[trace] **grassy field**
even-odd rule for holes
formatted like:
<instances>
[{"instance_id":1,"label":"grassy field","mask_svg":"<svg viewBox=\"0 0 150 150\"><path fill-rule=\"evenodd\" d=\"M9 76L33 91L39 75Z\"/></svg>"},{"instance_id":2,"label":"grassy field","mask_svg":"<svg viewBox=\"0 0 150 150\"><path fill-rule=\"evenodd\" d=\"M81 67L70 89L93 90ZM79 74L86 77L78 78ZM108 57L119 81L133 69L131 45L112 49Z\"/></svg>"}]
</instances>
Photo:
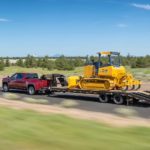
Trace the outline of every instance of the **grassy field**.
<instances>
[{"instance_id":1,"label":"grassy field","mask_svg":"<svg viewBox=\"0 0 150 150\"><path fill-rule=\"evenodd\" d=\"M0 107L0 150L60 150L98 150L102 149L111 150L150 150L150 128L141 127L119 128L111 127L101 124L90 121L86 121L75 119L70 118L60 115L43 115L39 113L28 111L8 109Z\"/></svg>"},{"instance_id":2,"label":"grassy field","mask_svg":"<svg viewBox=\"0 0 150 150\"><path fill-rule=\"evenodd\" d=\"M128 67L126 68L132 73L133 73L134 76L138 79L145 81L150 81L150 68L135 68L133 69L132 67L132 69Z\"/></svg>"},{"instance_id":3,"label":"grassy field","mask_svg":"<svg viewBox=\"0 0 150 150\"><path fill-rule=\"evenodd\" d=\"M9 76L13 74L13 73L20 72L35 72L36 74L36 71L39 75L53 73L59 73L63 74L67 76L74 75L82 75L83 71L83 67L79 67L74 70L70 71L66 71L54 70L48 71L50 70L39 68L24 68L16 66L11 66L13 67L6 67L4 71L0 71L0 76L6 76L10 75ZM138 79L146 81L150 81L150 68L136 68L132 69L134 68L131 69L130 67L126 67L129 72L133 73L134 76Z\"/></svg>"},{"instance_id":4,"label":"grassy field","mask_svg":"<svg viewBox=\"0 0 150 150\"><path fill-rule=\"evenodd\" d=\"M83 67L79 67L74 70L69 71L53 70L49 71L48 69L36 68L24 68L16 66L12 66L10 67L6 67L4 71L0 71L0 75L3 76L5 76L9 75L9 76L13 74L13 73L20 72L27 72L38 73L39 75L46 74L55 73L59 73L67 75L67 76L72 75L81 75L83 70Z\"/></svg>"}]
</instances>

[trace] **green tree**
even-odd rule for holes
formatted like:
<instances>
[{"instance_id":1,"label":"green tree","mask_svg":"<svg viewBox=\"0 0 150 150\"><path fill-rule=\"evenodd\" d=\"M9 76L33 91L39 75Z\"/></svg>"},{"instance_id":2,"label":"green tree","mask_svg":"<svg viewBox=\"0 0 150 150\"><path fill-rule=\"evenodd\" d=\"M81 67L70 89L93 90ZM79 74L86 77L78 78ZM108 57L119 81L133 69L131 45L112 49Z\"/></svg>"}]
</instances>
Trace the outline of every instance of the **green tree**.
<instances>
[{"instance_id":1,"label":"green tree","mask_svg":"<svg viewBox=\"0 0 150 150\"><path fill-rule=\"evenodd\" d=\"M49 58L50 57L46 56L42 59L42 66L41 67L43 68L47 68L49 63Z\"/></svg>"},{"instance_id":2,"label":"green tree","mask_svg":"<svg viewBox=\"0 0 150 150\"><path fill-rule=\"evenodd\" d=\"M0 59L0 71L3 71L4 69L5 64L4 66L4 60L2 59Z\"/></svg>"},{"instance_id":3,"label":"green tree","mask_svg":"<svg viewBox=\"0 0 150 150\"><path fill-rule=\"evenodd\" d=\"M46 68L49 70L51 70L55 68L55 61L50 60L48 56L43 57L45 58L38 58L37 63L38 68L39 67Z\"/></svg>"},{"instance_id":4,"label":"green tree","mask_svg":"<svg viewBox=\"0 0 150 150\"><path fill-rule=\"evenodd\" d=\"M137 68L142 68L146 66L144 59L142 57L138 57L140 58L137 58L136 65Z\"/></svg>"},{"instance_id":5,"label":"green tree","mask_svg":"<svg viewBox=\"0 0 150 150\"><path fill-rule=\"evenodd\" d=\"M51 70L55 68L55 62L51 60L49 60L47 64L47 69L50 70Z\"/></svg>"},{"instance_id":6,"label":"green tree","mask_svg":"<svg viewBox=\"0 0 150 150\"><path fill-rule=\"evenodd\" d=\"M56 66L56 69L61 70L73 70L75 67L72 60L70 59L68 59L63 56L62 56L58 58L57 58L55 62Z\"/></svg>"},{"instance_id":7,"label":"green tree","mask_svg":"<svg viewBox=\"0 0 150 150\"><path fill-rule=\"evenodd\" d=\"M41 58L38 58L37 63L37 67L42 67L43 62Z\"/></svg>"},{"instance_id":8,"label":"green tree","mask_svg":"<svg viewBox=\"0 0 150 150\"><path fill-rule=\"evenodd\" d=\"M75 58L73 61L75 67L79 67L84 65L85 64L85 60L84 62L81 58L77 57L79 58Z\"/></svg>"},{"instance_id":9,"label":"green tree","mask_svg":"<svg viewBox=\"0 0 150 150\"><path fill-rule=\"evenodd\" d=\"M21 58L17 60L16 65L22 67L24 67L24 63L22 58Z\"/></svg>"},{"instance_id":10,"label":"green tree","mask_svg":"<svg viewBox=\"0 0 150 150\"><path fill-rule=\"evenodd\" d=\"M7 57L5 64L6 67L9 67L10 65L9 57L8 59Z\"/></svg>"},{"instance_id":11,"label":"green tree","mask_svg":"<svg viewBox=\"0 0 150 150\"><path fill-rule=\"evenodd\" d=\"M25 66L28 68L37 67L37 62L35 58L36 57L34 57L30 55L28 55L25 59Z\"/></svg>"}]
</instances>

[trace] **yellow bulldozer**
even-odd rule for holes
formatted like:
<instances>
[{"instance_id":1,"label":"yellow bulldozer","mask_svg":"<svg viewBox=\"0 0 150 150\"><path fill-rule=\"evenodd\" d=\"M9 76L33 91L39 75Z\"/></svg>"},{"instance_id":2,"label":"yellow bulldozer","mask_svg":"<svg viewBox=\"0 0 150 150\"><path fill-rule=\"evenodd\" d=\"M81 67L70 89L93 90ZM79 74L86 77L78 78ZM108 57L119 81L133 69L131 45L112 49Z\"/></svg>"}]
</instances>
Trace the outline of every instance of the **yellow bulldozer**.
<instances>
[{"instance_id":1,"label":"yellow bulldozer","mask_svg":"<svg viewBox=\"0 0 150 150\"><path fill-rule=\"evenodd\" d=\"M118 52L104 51L98 53L98 60L96 61L87 59L87 62L84 68L84 71L83 76L72 76L68 78L68 88L76 88L88 90L136 90L140 88L141 86L141 82L138 80L134 79L133 75L130 73L128 73L125 67L121 65L121 60L120 53Z\"/></svg>"}]
</instances>

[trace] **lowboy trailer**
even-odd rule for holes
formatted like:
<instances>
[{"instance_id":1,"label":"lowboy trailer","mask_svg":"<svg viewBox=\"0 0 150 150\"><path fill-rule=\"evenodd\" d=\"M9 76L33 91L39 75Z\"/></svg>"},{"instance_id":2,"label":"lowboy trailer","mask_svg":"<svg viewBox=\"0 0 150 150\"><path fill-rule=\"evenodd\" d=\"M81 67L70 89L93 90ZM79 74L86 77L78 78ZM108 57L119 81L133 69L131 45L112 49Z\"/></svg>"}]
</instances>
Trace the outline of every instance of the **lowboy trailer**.
<instances>
[{"instance_id":1,"label":"lowboy trailer","mask_svg":"<svg viewBox=\"0 0 150 150\"><path fill-rule=\"evenodd\" d=\"M120 105L123 104L127 104L127 106L130 102L134 102L143 101L149 103L150 103L150 91L131 90L126 90L128 91L122 90L109 90L91 89L82 89L78 87L79 88L71 87L71 89L69 84L74 85L72 84L76 84L76 80L71 80L71 83L67 82L66 78L64 75L60 74L47 74L49 75L44 75L45 79L50 80L50 84L47 91L48 91L49 96L55 95L57 93L74 93L85 94L89 94L98 95L99 101L102 103L107 103L111 101L112 101L116 104Z\"/></svg>"},{"instance_id":2,"label":"lowboy trailer","mask_svg":"<svg viewBox=\"0 0 150 150\"><path fill-rule=\"evenodd\" d=\"M116 104L119 105L123 104L127 104L127 106L130 102L134 102L143 101L150 104L150 91L135 91L133 90L129 91L113 90L87 90L75 88L70 89L67 87L50 87L50 91L49 94L50 96L55 94L59 92L66 93L72 93L89 94L93 94L98 95L99 101L102 103L107 103L111 101L112 101Z\"/></svg>"}]
</instances>

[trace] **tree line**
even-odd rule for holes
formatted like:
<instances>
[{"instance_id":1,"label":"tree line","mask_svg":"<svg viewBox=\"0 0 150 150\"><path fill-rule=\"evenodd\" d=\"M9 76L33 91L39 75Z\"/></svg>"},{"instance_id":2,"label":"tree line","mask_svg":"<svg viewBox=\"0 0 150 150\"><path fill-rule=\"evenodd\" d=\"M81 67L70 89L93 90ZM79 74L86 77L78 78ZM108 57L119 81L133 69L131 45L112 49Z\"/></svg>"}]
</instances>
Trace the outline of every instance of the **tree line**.
<instances>
[{"instance_id":1,"label":"tree line","mask_svg":"<svg viewBox=\"0 0 150 150\"><path fill-rule=\"evenodd\" d=\"M45 68L49 70L57 69L60 70L73 70L77 67L82 66L86 63L85 62L82 58L78 57L74 58L66 58L65 56L61 56L53 60L51 58L50 60L48 56L46 56L41 58L37 58L33 56L29 55L27 57L23 58L19 58L15 63L11 63L10 59L9 58L3 59L1 57L0 62L0 70L4 70L4 67L15 66L17 66L29 68L33 68L33 67L35 68L40 67L44 69Z\"/></svg>"},{"instance_id":2,"label":"tree line","mask_svg":"<svg viewBox=\"0 0 150 150\"><path fill-rule=\"evenodd\" d=\"M82 66L84 66L85 62L86 62L85 59L84 59L80 57L68 58L64 56L61 56L53 60L51 59L47 56L41 58L37 58L30 55L26 56L28 57L22 58L18 58L16 62L12 64L9 58L0 58L0 70L4 70L5 67L13 66L17 66L30 68L35 67L47 68L49 70L57 69L60 70L73 70L77 67ZM136 57L128 55L129 56L121 56L121 60L122 65L127 66L129 66L133 68L143 68L150 67L150 55L145 56L141 57ZM91 58L93 59L92 56Z\"/></svg>"},{"instance_id":3,"label":"tree line","mask_svg":"<svg viewBox=\"0 0 150 150\"><path fill-rule=\"evenodd\" d=\"M136 57L128 55L128 56L120 58L122 59L122 65L129 66L132 68L146 68L150 67L150 55L147 55L143 57Z\"/></svg>"}]
</instances>

